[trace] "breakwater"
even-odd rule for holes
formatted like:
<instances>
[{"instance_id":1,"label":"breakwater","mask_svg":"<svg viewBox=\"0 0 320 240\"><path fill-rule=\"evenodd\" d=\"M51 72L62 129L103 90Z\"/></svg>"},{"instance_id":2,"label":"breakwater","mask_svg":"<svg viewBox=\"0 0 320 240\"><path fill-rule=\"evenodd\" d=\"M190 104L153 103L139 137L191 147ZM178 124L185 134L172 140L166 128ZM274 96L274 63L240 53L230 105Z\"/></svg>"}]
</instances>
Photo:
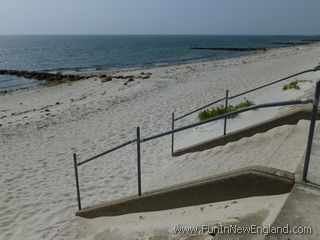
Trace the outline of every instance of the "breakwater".
<instances>
[{"instance_id":1,"label":"breakwater","mask_svg":"<svg viewBox=\"0 0 320 240\"><path fill-rule=\"evenodd\" d=\"M260 48L237 48L227 47L219 48L221 47L217 48L213 47L212 48L206 47L193 47L190 49L197 50L214 50L231 51L236 51L245 52L252 51L256 51L260 50L264 51L268 50L264 47Z\"/></svg>"}]
</instances>

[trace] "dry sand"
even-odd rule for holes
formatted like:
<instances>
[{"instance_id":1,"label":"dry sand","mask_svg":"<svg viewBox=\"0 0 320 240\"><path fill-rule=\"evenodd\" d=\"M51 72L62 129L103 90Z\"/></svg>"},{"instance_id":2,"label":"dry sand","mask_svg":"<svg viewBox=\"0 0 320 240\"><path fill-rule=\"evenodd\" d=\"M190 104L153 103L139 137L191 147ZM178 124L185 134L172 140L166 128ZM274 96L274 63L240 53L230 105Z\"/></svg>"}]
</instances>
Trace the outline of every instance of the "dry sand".
<instances>
[{"instance_id":1,"label":"dry sand","mask_svg":"<svg viewBox=\"0 0 320 240\"><path fill-rule=\"evenodd\" d=\"M173 66L144 70L152 73L151 79L140 79L123 86L124 80L115 80L103 83L96 78L48 88L36 88L13 93L8 95L0 96L0 156L0 239L69 239L60 232L76 220L73 213L77 210L72 152L76 152L81 160L135 137L135 127L141 126L143 136L169 129L171 124L171 113L175 112L179 115L223 96L226 88L236 93L306 69L315 67L319 62L320 46L315 45L270 50L266 53L259 53L254 55L216 61ZM123 149L83 166L79 170L83 207L136 193L136 154L134 144ZM198 171L184 161L192 161L187 157L176 159L170 157L170 138L166 137L142 145L142 175L143 189L171 184L188 179L189 172L191 179L211 173L202 172L203 168ZM259 103L259 96L272 96L273 92L281 90L283 84L279 84L246 97ZM242 159L239 165L236 156L233 161L222 163L217 171L228 170L247 165L245 156L239 155ZM165 170L181 163L186 173L173 172L177 179L173 181L163 178ZM179 122L180 125L196 121L198 116L194 115ZM292 170L285 163L273 162L271 166ZM317 73L296 78L316 80L320 77ZM224 146L229 156L236 155L229 146ZM303 94L304 89L295 92L291 97L296 97ZM254 164L264 164L264 160L255 159ZM120 74L138 74L140 70ZM211 153L201 159L206 162ZM184 139L182 132L177 138ZM155 176L161 171L158 181ZM244 116L242 122L249 121Z\"/></svg>"}]
</instances>

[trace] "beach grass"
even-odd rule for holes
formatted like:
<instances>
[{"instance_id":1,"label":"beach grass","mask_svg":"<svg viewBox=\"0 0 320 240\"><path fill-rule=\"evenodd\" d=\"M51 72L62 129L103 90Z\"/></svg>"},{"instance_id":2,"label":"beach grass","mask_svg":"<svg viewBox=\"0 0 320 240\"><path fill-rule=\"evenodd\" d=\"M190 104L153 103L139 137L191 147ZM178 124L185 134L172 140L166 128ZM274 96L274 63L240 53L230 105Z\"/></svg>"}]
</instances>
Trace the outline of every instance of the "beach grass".
<instances>
[{"instance_id":1,"label":"beach grass","mask_svg":"<svg viewBox=\"0 0 320 240\"><path fill-rule=\"evenodd\" d=\"M297 84L305 82L309 82L313 83L312 82L311 80L296 80L291 82L290 83L285 85L282 87L283 91L285 91L289 89L294 89L299 90L300 88L301 87Z\"/></svg>"},{"instance_id":2,"label":"beach grass","mask_svg":"<svg viewBox=\"0 0 320 240\"><path fill-rule=\"evenodd\" d=\"M217 106L217 107L200 112L198 116L201 121L218 116L224 114L225 114L225 107L222 105ZM227 109L228 114L230 112L231 112L247 107L255 105L256 104L252 101L246 99L246 100L236 105L229 105ZM239 114L235 114L231 116L228 118L233 118L237 116Z\"/></svg>"}]
</instances>

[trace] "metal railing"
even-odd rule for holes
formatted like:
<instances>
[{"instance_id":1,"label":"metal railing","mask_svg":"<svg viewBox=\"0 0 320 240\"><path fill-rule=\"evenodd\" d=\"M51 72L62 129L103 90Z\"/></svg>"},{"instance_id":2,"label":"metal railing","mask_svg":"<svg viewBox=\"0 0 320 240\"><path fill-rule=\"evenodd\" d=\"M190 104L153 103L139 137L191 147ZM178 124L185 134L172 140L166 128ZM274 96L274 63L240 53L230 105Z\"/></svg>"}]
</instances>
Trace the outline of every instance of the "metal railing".
<instances>
[{"instance_id":1,"label":"metal railing","mask_svg":"<svg viewBox=\"0 0 320 240\"><path fill-rule=\"evenodd\" d=\"M229 96L230 91L226 89L225 96L225 97L216 100L210 103L184 114L184 115L175 118L175 113L172 113L172 129L173 131L175 125L175 121L177 121L195 113L205 109L216 104L224 101L224 104L225 114L228 110L228 104L229 100L236 98L241 96L261 89L272 85L289 79L300 75L312 72L320 71L320 69L316 68L312 69L311 69L300 72L272 82L259 86L243 92L237 94L232 96ZM224 120L223 135L227 135L227 116ZM174 134L172 134L171 141L171 153L173 156L174 150Z\"/></svg>"},{"instance_id":2,"label":"metal railing","mask_svg":"<svg viewBox=\"0 0 320 240\"><path fill-rule=\"evenodd\" d=\"M308 174L310 159L313 142L313 138L315 129L315 124L317 119L319 103L320 87L320 82L318 81L316 85L315 95L314 98L313 103L312 114L309 131L307 146L305 160L304 164L303 175L302 179L304 182L308 182L307 176Z\"/></svg>"},{"instance_id":3,"label":"metal railing","mask_svg":"<svg viewBox=\"0 0 320 240\"><path fill-rule=\"evenodd\" d=\"M304 99L298 100L277 102L254 105L249 107L244 108L231 112L227 113L202 121L198 122L174 129L150 136L149 137L141 138L140 129L138 126L137 131L137 135L136 139L131 140L110 149L102 153L98 154L83 161L77 163L77 157L75 152L73 156L75 173L78 205L78 209L81 210L80 184L79 183L78 167L82 165L90 162L98 158L117 150L133 143L137 143L137 166L138 188L138 194L140 197L142 193L141 182L141 143L147 142L158 138L174 134L175 133L211 122L227 118L233 115L257 109L264 108L291 105L306 104L313 103L312 119L309 132L309 139L307 147L307 152L305 161L304 172L304 180L307 180L307 175L310 157L314 129L317 116L317 111L319 102L320 84L318 81L314 99Z\"/></svg>"}]
</instances>

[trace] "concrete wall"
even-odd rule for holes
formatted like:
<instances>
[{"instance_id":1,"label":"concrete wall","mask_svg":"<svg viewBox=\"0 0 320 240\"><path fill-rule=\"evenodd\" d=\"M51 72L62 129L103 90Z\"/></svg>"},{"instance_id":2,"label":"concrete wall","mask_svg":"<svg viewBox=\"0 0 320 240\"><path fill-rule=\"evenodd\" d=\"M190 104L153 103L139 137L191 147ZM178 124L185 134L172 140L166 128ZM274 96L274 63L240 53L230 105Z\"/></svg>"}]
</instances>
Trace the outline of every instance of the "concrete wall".
<instances>
[{"instance_id":1,"label":"concrete wall","mask_svg":"<svg viewBox=\"0 0 320 240\"><path fill-rule=\"evenodd\" d=\"M75 215L87 218L92 218L104 216L116 216L131 213L165 210L170 209L216 202L249 197L280 194L290 192L294 184L294 174L275 169L257 166L233 171L218 175L213 177L190 182L151 192L146 193L141 196L134 196L110 202L78 211Z\"/></svg>"}]
</instances>

